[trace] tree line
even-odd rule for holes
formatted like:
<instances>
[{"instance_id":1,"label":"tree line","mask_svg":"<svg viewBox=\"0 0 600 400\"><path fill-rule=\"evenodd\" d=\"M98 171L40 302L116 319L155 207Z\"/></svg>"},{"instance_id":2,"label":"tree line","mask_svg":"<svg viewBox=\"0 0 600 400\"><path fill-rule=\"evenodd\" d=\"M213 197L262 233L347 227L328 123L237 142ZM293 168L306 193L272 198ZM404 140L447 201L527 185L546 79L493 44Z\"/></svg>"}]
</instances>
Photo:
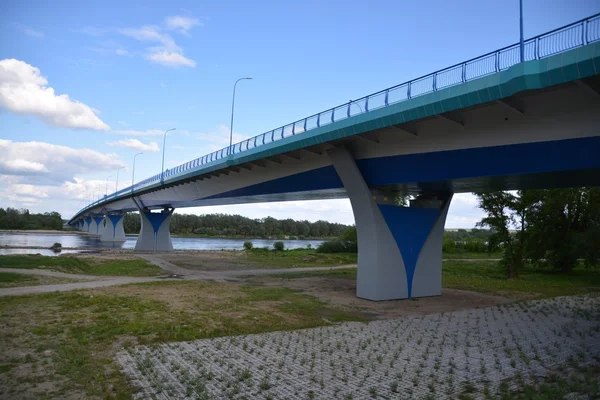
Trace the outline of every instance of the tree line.
<instances>
[{"instance_id":1,"label":"tree line","mask_svg":"<svg viewBox=\"0 0 600 400\"><path fill-rule=\"evenodd\" d=\"M565 273L573 270L581 260L588 267L597 266L600 260L600 188L576 188L572 189L528 190L512 192L477 193L479 207L488 214L479 222L478 226L491 228L493 232L489 239L489 249L501 248L503 252L502 263L509 278L518 278L520 269L528 261L537 266L552 267Z\"/></svg>"},{"instance_id":2,"label":"tree line","mask_svg":"<svg viewBox=\"0 0 600 400\"><path fill-rule=\"evenodd\" d=\"M188 214L173 214L170 225L171 234L223 237L252 237L261 238L272 237L325 238L339 236L349 227L345 225L323 221L310 222L306 221L298 221L291 219L284 219L280 220L270 217L259 219L253 219L237 215L215 214L196 215ZM138 233L140 229L140 219L138 213L127 213L124 217L124 228L126 233Z\"/></svg>"},{"instance_id":3,"label":"tree line","mask_svg":"<svg viewBox=\"0 0 600 400\"><path fill-rule=\"evenodd\" d=\"M58 212L48 212L41 214L31 214L28 209L18 209L9 207L5 209L0 208L0 229L10 229L33 230L41 229L48 230L61 230L64 223L61 216Z\"/></svg>"}]
</instances>

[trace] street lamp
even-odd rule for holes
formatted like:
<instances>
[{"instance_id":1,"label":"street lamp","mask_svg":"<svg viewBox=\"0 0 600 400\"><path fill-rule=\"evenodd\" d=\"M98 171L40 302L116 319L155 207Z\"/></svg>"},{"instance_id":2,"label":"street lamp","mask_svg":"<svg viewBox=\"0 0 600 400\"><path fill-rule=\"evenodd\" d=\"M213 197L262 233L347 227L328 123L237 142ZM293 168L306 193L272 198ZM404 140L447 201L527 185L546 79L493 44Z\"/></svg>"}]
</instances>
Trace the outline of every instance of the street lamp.
<instances>
[{"instance_id":1,"label":"street lamp","mask_svg":"<svg viewBox=\"0 0 600 400\"><path fill-rule=\"evenodd\" d=\"M105 198L107 195L107 191L108 181L111 176L112 178L112 175L109 175L106 179L106 183L105 194Z\"/></svg>"},{"instance_id":2,"label":"street lamp","mask_svg":"<svg viewBox=\"0 0 600 400\"><path fill-rule=\"evenodd\" d=\"M132 190L132 194L134 189L134 185L135 167L136 157L139 155L143 154L143 152L138 152L140 153L135 154L133 160L132 177L132 185L131 183Z\"/></svg>"},{"instance_id":3,"label":"street lamp","mask_svg":"<svg viewBox=\"0 0 600 400\"><path fill-rule=\"evenodd\" d=\"M353 100L349 100L350 106L350 108L352 104L354 104L358 106L362 114L363 110L359 103L354 103L354 101Z\"/></svg>"},{"instance_id":4,"label":"street lamp","mask_svg":"<svg viewBox=\"0 0 600 400\"><path fill-rule=\"evenodd\" d=\"M520 63L524 62L524 45L523 26L523 0L520 0Z\"/></svg>"},{"instance_id":5,"label":"street lamp","mask_svg":"<svg viewBox=\"0 0 600 400\"><path fill-rule=\"evenodd\" d=\"M231 153L232 139L233 128L234 114L235 98L236 88L237 83L242 80L252 80L252 78L250 77L244 77L246 78L241 78L236 81L234 85L233 91L232 106L231 118L230 131L230 142L228 150L228 155Z\"/></svg>"},{"instance_id":6,"label":"street lamp","mask_svg":"<svg viewBox=\"0 0 600 400\"><path fill-rule=\"evenodd\" d=\"M115 195L116 197L116 193L118 190L118 181L119 173L120 169L124 169L126 167L121 167L117 169L116 178L116 184Z\"/></svg>"},{"instance_id":7,"label":"street lamp","mask_svg":"<svg viewBox=\"0 0 600 400\"><path fill-rule=\"evenodd\" d=\"M163 141L163 151L162 158L161 177L161 184L164 183L164 158L165 152L166 136L169 131L177 130L175 129L177 128L172 128L165 131Z\"/></svg>"}]
</instances>

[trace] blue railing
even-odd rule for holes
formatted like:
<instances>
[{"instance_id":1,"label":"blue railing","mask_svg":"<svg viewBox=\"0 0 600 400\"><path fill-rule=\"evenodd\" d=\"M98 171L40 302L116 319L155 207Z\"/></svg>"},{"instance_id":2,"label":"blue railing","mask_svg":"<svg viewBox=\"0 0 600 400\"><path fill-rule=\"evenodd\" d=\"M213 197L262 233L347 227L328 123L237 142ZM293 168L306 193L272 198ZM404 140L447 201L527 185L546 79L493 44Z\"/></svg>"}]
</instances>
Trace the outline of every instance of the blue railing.
<instances>
[{"instance_id":1,"label":"blue railing","mask_svg":"<svg viewBox=\"0 0 600 400\"><path fill-rule=\"evenodd\" d=\"M364 113L463 83L505 70L520 62L520 44L518 43L464 62L366 96L250 138L213 152L143 180L133 185L96 201L82 209L79 213L104 201L127 193L131 193L146 186L191 170L213 163L226 157L231 154L236 154L293 136ZM537 60L600 40L600 13L524 41L524 55L525 61Z\"/></svg>"}]
</instances>

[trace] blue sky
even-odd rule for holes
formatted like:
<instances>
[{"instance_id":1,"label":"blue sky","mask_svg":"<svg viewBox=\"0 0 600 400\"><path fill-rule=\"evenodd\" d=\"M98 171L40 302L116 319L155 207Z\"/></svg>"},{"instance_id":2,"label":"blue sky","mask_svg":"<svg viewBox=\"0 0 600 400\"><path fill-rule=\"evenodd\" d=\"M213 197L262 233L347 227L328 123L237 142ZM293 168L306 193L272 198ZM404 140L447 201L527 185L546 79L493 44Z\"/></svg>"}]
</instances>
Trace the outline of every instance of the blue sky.
<instances>
[{"instance_id":1,"label":"blue sky","mask_svg":"<svg viewBox=\"0 0 600 400\"><path fill-rule=\"evenodd\" d=\"M0 206L26 207L37 212L56 210L68 218L93 193L104 193L106 178L111 175L109 187L114 189L116 170L121 165L120 188L130 184L133 155L141 150L145 153L137 158L136 181L161 171L162 131L174 127L178 128L167 137L166 167L174 166L227 145L233 81L247 75L254 80L240 82L236 99L235 138L249 137L344 102L516 42L519 37L518 1L363 1L241 2L155 1L49 2L4 0L0 18ZM180 212L217 212L238 213L252 217L272 216L354 222L348 201L344 200L181 209ZM525 38L600 12L600 0L555 1L524 0ZM471 227L481 216L471 195L455 196L446 227Z\"/></svg>"}]
</instances>

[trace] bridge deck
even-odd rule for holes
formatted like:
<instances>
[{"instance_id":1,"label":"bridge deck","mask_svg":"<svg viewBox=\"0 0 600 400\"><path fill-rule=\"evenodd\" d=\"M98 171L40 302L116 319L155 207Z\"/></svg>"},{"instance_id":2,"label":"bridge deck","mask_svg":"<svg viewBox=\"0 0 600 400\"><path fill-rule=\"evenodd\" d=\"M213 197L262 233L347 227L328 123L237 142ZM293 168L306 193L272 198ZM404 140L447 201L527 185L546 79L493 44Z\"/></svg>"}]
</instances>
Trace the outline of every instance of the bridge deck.
<instances>
[{"instance_id":1,"label":"bridge deck","mask_svg":"<svg viewBox=\"0 0 600 400\"><path fill-rule=\"evenodd\" d=\"M525 62L520 63L518 59L519 48L516 44L376 93L311 116L235 144L230 148L225 148L198 158L137 183L132 187L121 190L83 208L73 218L91 209L135 195L139 195L192 180L205 174L257 161L262 159L385 128L393 127L410 132L410 123L425 118L504 99L520 92L546 88L600 74L600 14L588 18L528 40L525 44Z\"/></svg>"}]
</instances>

